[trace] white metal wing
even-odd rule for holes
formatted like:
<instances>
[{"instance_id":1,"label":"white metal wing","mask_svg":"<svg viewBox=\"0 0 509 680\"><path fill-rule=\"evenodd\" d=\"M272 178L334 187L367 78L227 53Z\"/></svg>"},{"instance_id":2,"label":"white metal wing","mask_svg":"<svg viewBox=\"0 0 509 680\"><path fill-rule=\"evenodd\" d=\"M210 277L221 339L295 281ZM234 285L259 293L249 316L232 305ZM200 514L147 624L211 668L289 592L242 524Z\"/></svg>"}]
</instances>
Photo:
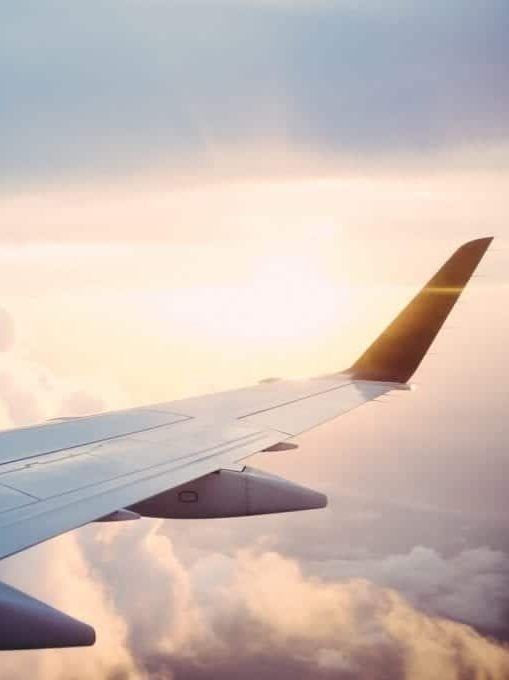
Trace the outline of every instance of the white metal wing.
<instances>
[{"instance_id":1,"label":"white metal wing","mask_svg":"<svg viewBox=\"0 0 509 680\"><path fill-rule=\"evenodd\" d=\"M492 240L487 238L469 242L457 250L425 287L348 371L306 380L271 380L243 389L128 410L59 421L0 433L0 559L92 521L110 521L144 516L159 517L205 517L236 516L316 508L327 504L322 494L243 466L242 461L255 453L272 448L290 447L288 440L393 389L408 389L408 383ZM92 644L95 638L93 629L7 586L0 584L0 649L11 649Z\"/></svg>"}]
</instances>

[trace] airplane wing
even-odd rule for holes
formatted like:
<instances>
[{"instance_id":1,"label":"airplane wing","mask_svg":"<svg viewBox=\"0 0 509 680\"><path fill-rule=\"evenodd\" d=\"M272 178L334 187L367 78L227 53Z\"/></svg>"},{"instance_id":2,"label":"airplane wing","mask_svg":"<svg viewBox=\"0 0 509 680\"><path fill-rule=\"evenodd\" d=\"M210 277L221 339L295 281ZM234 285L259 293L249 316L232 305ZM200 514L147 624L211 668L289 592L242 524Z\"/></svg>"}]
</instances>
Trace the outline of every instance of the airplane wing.
<instances>
[{"instance_id":1,"label":"airplane wing","mask_svg":"<svg viewBox=\"0 0 509 680\"><path fill-rule=\"evenodd\" d=\"M261 451L294 448L289 439L395 389L409 389L408 383L493 239L485 238L472 241L459 248L385 331L347 371L305 380L269 380L251 387L167 403L85 417L66 419L0 433L0 560L60 534L94 521L118 521L142 516L187 518L239 516L325 507L327 500L325 495L244 466L243 460ZM0 649L72 646L93 644L95 636L93 629L6 585L0 583Z\"/></svg>"}]
</instances>

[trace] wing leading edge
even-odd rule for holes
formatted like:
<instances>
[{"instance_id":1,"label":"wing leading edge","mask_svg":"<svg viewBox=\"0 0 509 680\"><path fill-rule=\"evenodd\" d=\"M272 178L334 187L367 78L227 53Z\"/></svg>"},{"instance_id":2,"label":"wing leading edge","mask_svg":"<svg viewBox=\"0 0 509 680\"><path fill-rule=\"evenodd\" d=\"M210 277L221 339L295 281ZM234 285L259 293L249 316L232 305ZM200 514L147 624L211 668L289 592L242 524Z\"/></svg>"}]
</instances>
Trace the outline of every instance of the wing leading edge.
<instances>
[{"instance_id":1,"label":"wing leading edge","mask_svg":"<svg viewBox=\"0 0 509 680\"><path fill-rule=\"evenodd\" d=\"M147 407L0 433L0 559L57 535L96 520L136 514L115 512L131 507L140 515L166 517L218 517L323 507L327 499L321 495L235 465L253 454L276 447L286 440L349 411L393 389L408 389L407 383L422 360L493 239L484 237L461 246L401 313L347 371L304 381L270 380L252 387ZM80 646L93 643L93 630L0 583L0 618L21 621L20 629L32 624L39 626L33 635L13 639L13 627L5 637L0 626L0 649L27 648L38 646ZM233 467L235 473L216 476L216 472ZM70 635L59 634L60 626L69 626ZM187 513L184 505L195 504Z\"/></svg>"}]
</instances>

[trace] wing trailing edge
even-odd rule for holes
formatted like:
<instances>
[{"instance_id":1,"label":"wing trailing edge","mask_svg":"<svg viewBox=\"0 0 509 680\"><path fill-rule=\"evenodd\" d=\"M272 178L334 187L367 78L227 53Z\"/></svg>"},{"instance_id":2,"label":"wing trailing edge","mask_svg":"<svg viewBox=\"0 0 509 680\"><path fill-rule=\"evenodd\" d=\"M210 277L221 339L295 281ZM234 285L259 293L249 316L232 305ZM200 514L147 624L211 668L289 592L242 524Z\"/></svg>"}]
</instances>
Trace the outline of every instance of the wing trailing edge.
<instances>
[{"instance_id":1,"label":"wing trailing edge","mask_svg":"<svg viewBox=\"0 0 509 680\"><path fill-rule=\"evenodd\" d=\"M346 373L359 380L406 383L415 372L464 289L492 241L492 236L467 242L458 249L407 306L353 365Z\"/></svg>"}]
</instances>

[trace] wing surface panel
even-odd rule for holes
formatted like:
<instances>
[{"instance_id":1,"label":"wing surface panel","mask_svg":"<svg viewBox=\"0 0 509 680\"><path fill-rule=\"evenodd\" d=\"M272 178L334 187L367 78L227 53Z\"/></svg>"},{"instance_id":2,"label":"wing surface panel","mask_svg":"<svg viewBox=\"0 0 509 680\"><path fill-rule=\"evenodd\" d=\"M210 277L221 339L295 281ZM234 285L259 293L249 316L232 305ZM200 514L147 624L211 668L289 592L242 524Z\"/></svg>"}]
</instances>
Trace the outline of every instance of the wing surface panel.
<instances>
[{"instance_id":1,"label":"wing surface panel","mask_svg":"<svg viewBox=\"0 0 509 680\"><path fill-rule=\"evenodd\" d=\"M256 413L243 417L242 420L258 426L271 428L292 436L299 434L327 421L344 414L368 401L375 399L393 388L386 383L360 383L346 383L340 387L304 399L300 399L281 406L262 410Z\"/></svg>"},{"instance_id":2,"label":"wing surface panel","mask_svg":"<svg viewBox=\"0 0 509 680\"><path fill-rule=\"evenodd\" d=\"M199 417L182 416L179 421L96 443L19 460L0 467L0 503L5 493L4 510L0 509L0 558L63 532L82 525L117 510L241 460L354 407L349 380L301 380L297 386L294 381L282 381L263 403L258 394L251 401L245 393L244 417L232 419L223 408ZM261 412L248 411L248 402L251 409L264 403L269 406ZM291 433L277 428L291 421ZM364 390L362 400L372 399L372 394ZM376 385L376 394L389 388ZM357 404L361 398L359 391L353 398Z\"/></svg>"},{"instance_id":3,"label":"wing surface panel","mask_svg":"<svg viewBox=\"0 0 509 680\"><path fill-rule=\"evenodd\" d=\"M352 381L351 377L337 374L332 376L304 379L288 379L267 383L263 383L244 388L184 399L167 403L157 404L154 408L182 413L195 417L203 416L209 418L241 418L259 411L272 408L333 389L337 388Z\"/></svg>"},{"instance_id":4,"label":"wing surface panel","mask_svg":"<svg viewBox=\"0 0 509 680\"><path fill-rule=\"evenodd\" d=\"M166 458L166 462L136 470L112 478L108 475L102 482L96 481L88 486L69 489L65 486L60 487L60 493L56 493L55 473L49 471L50 487L54 495L27 505L0 513L0 559L59 534L95 520L118 509L138 502L163 491L214 471L253 454L281 440L281 433L261 430L249 425L233 424L208 432L208 446L199 451L190 445L187 450L183 434L179 446L180 452L185 451L182 455L172 457L165 445L159 444L161 456ZM15 472L0 477L0 489L4 483L15 484ZM102 453L107 460L107 445ZM139 454L144 455L141 447Z\"/></svg>"},{"instance_id":5,"label":"wing surface panel","mask_svg":"<svg viewBox=\"0 0 509 680\"><path fill-rule=\"evenodd\" d=\"M38 499L21 492L2 485L0 485L0 515L9 510L36 502Z\"/></svg>"},{"instance_id":6,"label":"wing surface panel","mask_svg":"<svg viewBox=\"0 0 509 680\"><path fill-rule=\"evenodd\" d=\"M101 458L85 453L47 463L36 463L18 470L0 474L0 486L6 484L11 488L40 500L46 499L67 492L96 485L108 480L127 475L134 470L131 465L119 459L110 460L106 457Z\"/></svg>"},{"instance_id":7,"label":"wing surface panel","mask_svg":"<svg viewBox=\"0 0 509 680\"><path fill-rule=\"evenodd\" d=\"M39 456L43 454L129 434L185 420L188 416L166 412L144 407L144 408L113 412L71 419L59 422L49 422L45 424L0 432L0 464Z\"/></svg>"}]
</instances>

